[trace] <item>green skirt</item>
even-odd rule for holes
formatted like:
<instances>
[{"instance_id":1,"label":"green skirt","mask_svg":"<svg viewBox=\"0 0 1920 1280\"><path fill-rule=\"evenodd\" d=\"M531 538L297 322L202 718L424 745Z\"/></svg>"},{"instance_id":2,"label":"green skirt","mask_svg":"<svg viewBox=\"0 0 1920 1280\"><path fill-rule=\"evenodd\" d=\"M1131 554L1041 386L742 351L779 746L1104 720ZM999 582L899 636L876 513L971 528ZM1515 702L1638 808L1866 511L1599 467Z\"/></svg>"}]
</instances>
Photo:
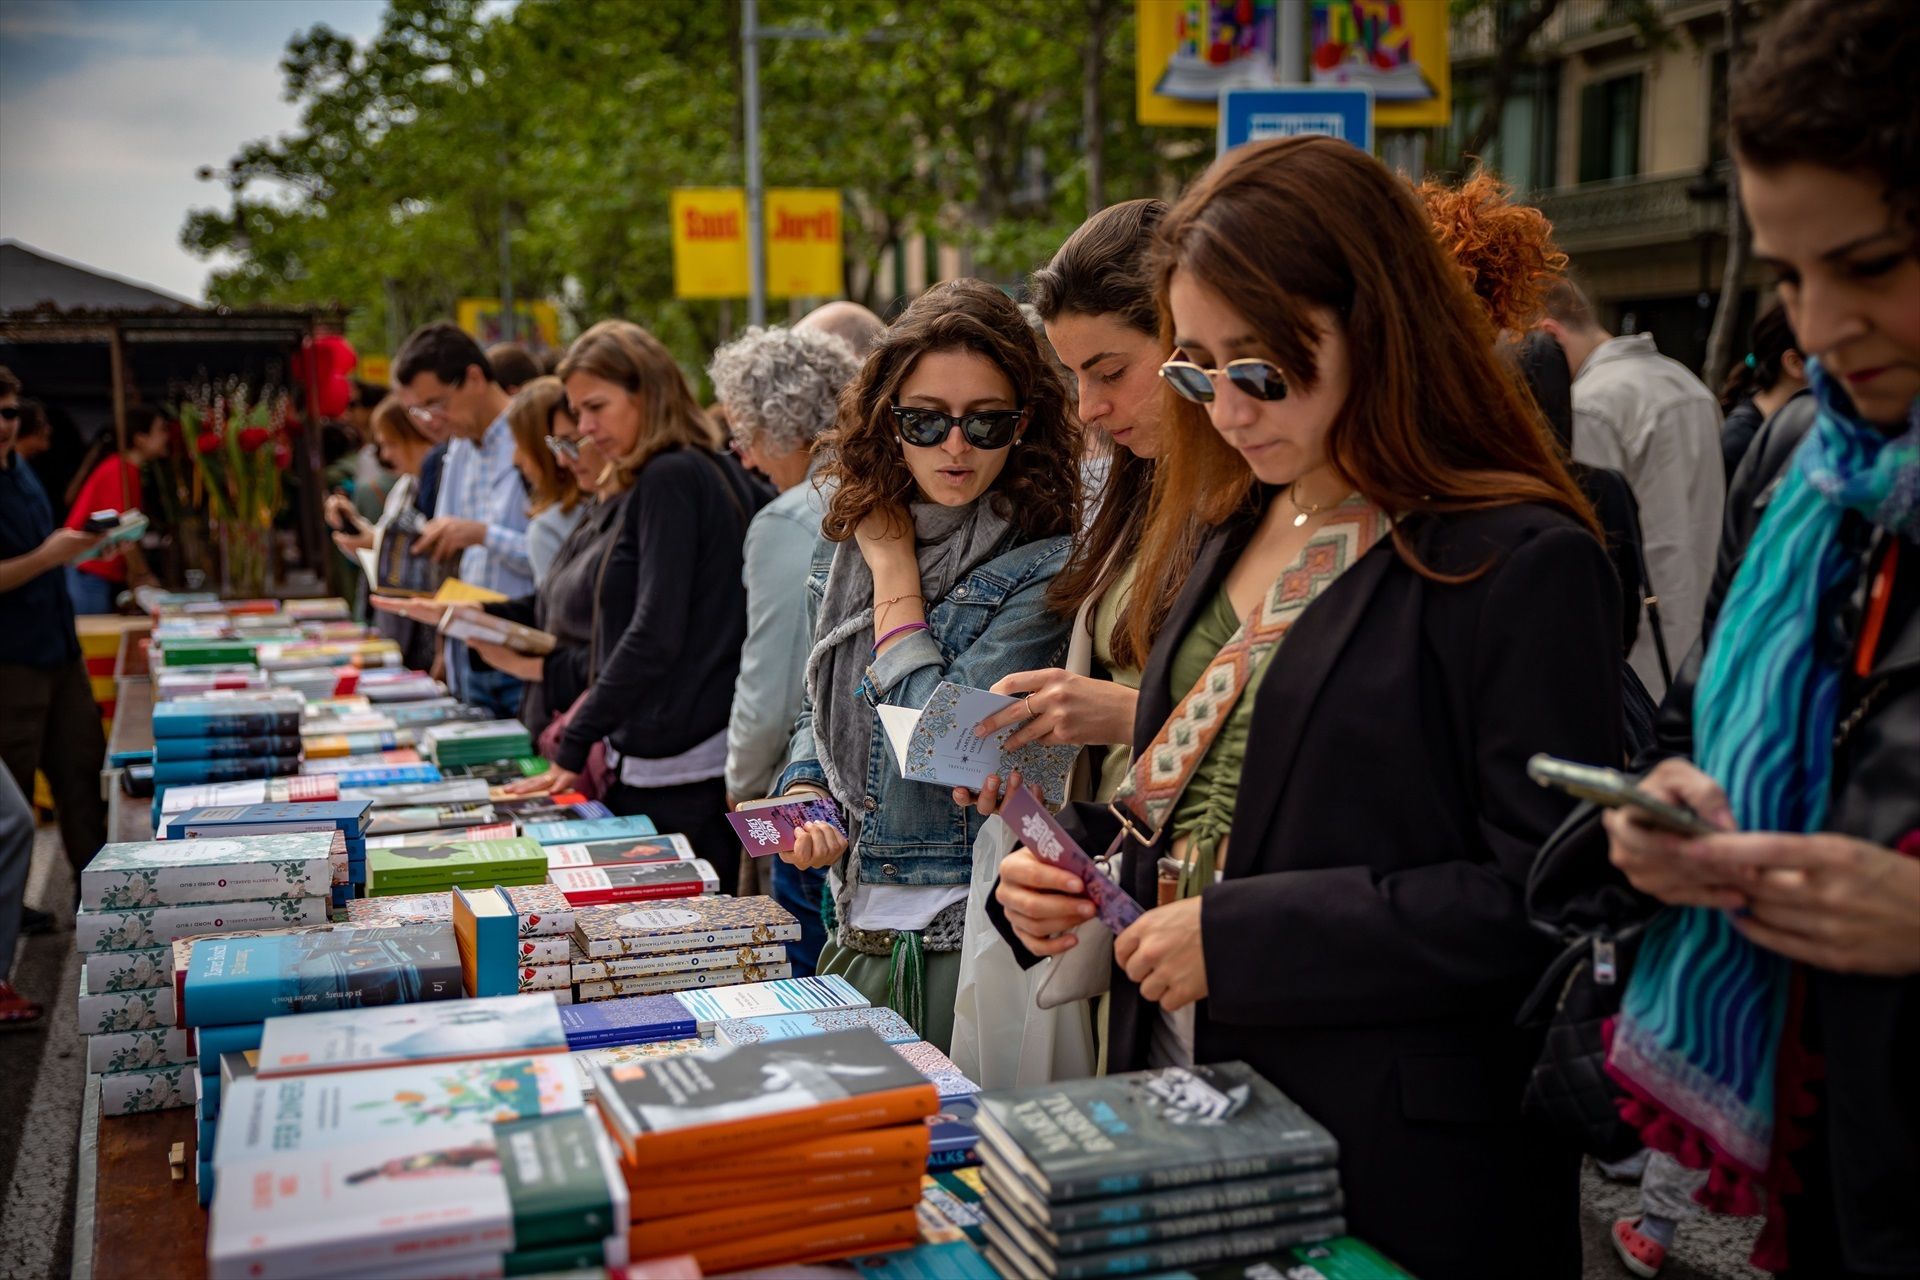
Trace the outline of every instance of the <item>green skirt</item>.
<instances>
[{"instance_id":1,"label":"green skirt","mask_svg":"<svg viewBox=\"0 0 1920 1280\"><path fill-rule=\"evenodd\" d=\"M961 952L928 952L924 954L925 988L923 1038L946 1054L951 1046ZM864 954L846 948L830 936L820 955L816 972L841 976L862 993L874 1007L889 1006L889 984L893 965L889 956Z\"/></svg>"}]
</instances>

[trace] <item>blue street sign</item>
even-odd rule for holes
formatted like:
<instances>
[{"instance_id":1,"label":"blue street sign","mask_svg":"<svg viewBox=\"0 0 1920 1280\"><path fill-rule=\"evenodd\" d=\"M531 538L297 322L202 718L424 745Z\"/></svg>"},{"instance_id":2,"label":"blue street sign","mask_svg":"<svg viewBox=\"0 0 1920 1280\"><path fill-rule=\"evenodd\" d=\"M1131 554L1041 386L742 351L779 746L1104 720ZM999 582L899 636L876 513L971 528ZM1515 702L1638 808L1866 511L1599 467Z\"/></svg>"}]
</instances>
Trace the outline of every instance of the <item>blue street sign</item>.
<instances>
[{"instance_id":1,"label":"blue street sign","mask_svg":"<svg viewBox=\"0 0 1920 1280\"><path fill-rule=\"evenodd\" d=\"M1342 86L1297 86L1280 88L1231 88L1222 92L1219 101L1218 154L1248 142L1303 135L1326 135L1345 140L1370 153L1373 143L1373 94L1371 88Z\"/></svg>"}]
</instances>

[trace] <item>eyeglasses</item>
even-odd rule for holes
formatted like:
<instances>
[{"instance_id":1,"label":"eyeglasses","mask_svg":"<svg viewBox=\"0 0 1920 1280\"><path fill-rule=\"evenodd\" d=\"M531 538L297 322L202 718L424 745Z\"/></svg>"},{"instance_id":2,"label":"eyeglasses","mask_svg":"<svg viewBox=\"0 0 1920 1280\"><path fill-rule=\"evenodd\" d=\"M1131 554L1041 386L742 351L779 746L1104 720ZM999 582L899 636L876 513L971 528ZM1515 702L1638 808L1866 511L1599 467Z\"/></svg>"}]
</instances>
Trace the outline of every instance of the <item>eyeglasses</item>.
<instances>
[{"instance_id":1,"label":"eyeglasses","mask_svg":"<svg viewBox=\"0 0 1920 1280\"><path fill-rule=\"evenodd\" d=\"M21 416L21 410L18 405L0 407L0 420L17 421Z\"/></svg>"},{"instance_id":2,"label":"eyeglasses","mask_svg":"<svg viewBox=\"0 0 1920 1280\"><path fill-rule=\"evenodd\" d=\"M546 434L545 443L549 450L558 458L570 461L577 461L580 456L582 442L575 438L564 438Z\"/></svg>"},{"instance_id":3,"label":"eyeglasses","mask_svg":"<svg viewBox=\"0 0 1920 1280\"><path fill-rule=\"evenodd\" d=\"M1269 402L1283 400L1289 391L1282 371L1272 362L1254 358L1232 360L1222 368L1208 368L1186 360L1169 360L1159 367L1159 375L1183 398L1202 404L1212 403L1216 393L1214 379L1223 374L1238 390L1255 399Z\"/></svg>"},{"instance_id":4,"label":"eyeglasses","mask_svg":"<svg viewBox=\"0 0 1920 1280\"><path fill-rule=\"evenodd\" d=\"M407 406L406 411L410 419L423 426L431 426L445 419L447 412L445 403L427 403L429 404Z\"/></svg>"},{"instance_id":5,"label":"eyeglasses","mask_svg":"<svg viewBox=\"0 0 1920 1280\"><path fill-rule=\"evenodd\" d=\"M945 441L954 427L959 427L967 441L975 447L983 449L1001 449L1010 445L1026 417L1025 410L985 410L954 417L936 409L894 405L892 411L898 433L905 443L921 447L934 447Z\"/></svg>"}]
</instances>

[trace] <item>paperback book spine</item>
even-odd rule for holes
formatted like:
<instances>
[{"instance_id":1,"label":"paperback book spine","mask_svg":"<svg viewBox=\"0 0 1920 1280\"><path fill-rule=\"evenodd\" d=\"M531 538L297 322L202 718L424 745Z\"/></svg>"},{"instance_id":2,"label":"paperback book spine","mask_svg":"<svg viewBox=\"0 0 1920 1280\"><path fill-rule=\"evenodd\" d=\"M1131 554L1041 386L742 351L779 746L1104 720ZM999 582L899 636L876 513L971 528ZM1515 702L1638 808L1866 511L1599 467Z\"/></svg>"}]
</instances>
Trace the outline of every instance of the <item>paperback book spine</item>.
<instances>
[{"instance_id":1,"label":"paperback book spine","mask_svg":"<svg viewBox=\"0 0 1920 1280\"><path fill-rule=\"evenodd\" d=\"M773 942L797 941L801 935L797 922L791 925L759 925L717 929L696 934L664 935L615 939L598 939L587 937L576 928L575 938L589 958L624 956L647 956L726 947L757 946Z\"/></svg>"},{"instance_id":2,"label":"paperback book spine","mask_svg":"<svg viewBox=\"0 0 1920 1280\"><path fill-rule=\"evenodd\" d=\"M158 762L241 759L256 756L299 756L303 748L303 740L297 734L241 737L215 736L155 738L154 759Z\"/></svg>"},{"instance_id":3,"label":"paperback book spine","mask_svg":"<svg viewBox=\"0 0 1920 1280\"><path fill-rule=\"evenodd\" d=\"M628 1235L633 1255L642 1257L688 1251L748 1235L761 1235L829 1222L911 1208L921 1197L919 1174L890 1184L818 1196L792 1197L790 1188L782 1187L783 1196L758 1202L744 1201L730 1206L635 1224Z\"/></svg>"},{"instance_id":4,"label":"paperback book spine","mask_svg":"<svg viewBox=\"0 0 1920 1280\"><path fill-rule=\"evenodd\" d=\"M162 762L156 761L154 768L154 780L157 785L171 785L181 783L199 784L270 778L299 772L301 759L297 756L255 757L242 760Z\"/></svg>"},{"instance_id":5,"label":"paperback book spine","mask_svg":"<svg viewBox=\"0 0 1920 1280\"><path fill-rule=\"evenodd\" d=\"M706 987L718 987L788 978L792 976L791 964L782 963L767 966L704 970L664 974L654 976L579 983L577 992L582 1000L601 1000L627 996L675 993Z\"/></svg>"},{"instance_id":6,"label":"paperback book spine","mask_svg":"<svg viewBox=\"0 0 1920 1280\"><path fill-rule=\"evenodd\" d=\"M195 1060L187 1032L174 1027L156 1027L142 1030L98 1034L87 1037L87 1071L98 1073L194 1064Z\"/></svg>"},{"instance_id":7,"label":"paperback book spine","mask_svg":"<svg viewBox=\"0 0 1920 1280\"><path fill-rule=\"evenodd\" d=\"M812 1226L796 1228L700 1247L693 1255L704 1275L719 1275L767 1265L796 1266L911 1245L918 1235L918 1218L911 1208Z\"/></svg>"},{"instance_id":8,"label":"paperback book spine","mask_svg":"<svg viewBox=\"0 0 1920 1280\"><path fill-rule=\"evenodd\" d=\"M612 957L596 960L575 955L572 960L572 975L575 981L606 981L671 974L685 974L702 970L737 968L756 968L783 964L788 960L785 945L774 945L699 952L686 952L644 957Z\"/></svg>"}]
</instances>

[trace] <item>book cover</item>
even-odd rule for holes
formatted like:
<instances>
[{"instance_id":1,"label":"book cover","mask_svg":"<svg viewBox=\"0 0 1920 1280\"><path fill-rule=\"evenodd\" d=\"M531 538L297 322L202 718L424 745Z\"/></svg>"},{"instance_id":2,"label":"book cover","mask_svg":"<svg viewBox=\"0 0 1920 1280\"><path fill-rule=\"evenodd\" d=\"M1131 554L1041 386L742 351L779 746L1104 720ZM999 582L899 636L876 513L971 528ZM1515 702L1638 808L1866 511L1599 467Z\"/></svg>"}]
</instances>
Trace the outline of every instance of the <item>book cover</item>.
<instances>
[{"instance_id":1,"label":"book cover","mask_svg":"<svg viewBox=\"0 0 1920 1280\"><path fill-rule=\"evenodd\" d=\"M186 1031L172 1027L154 1027L145 1029L95 1034L87 1037L87 1070L92 1073L114 1072L193 1064L195 1060Z\"/></svg>"},{"instance_id":2,"label":"book cover","mask_svg":"<svg viewBox=\"0 0 1920 1280\"><path fill-rule=\"evenodd\" d=\"M175 814L167 820L165 839L219 835L272 834L282 830L303 832L320 829L320 823L337 830L351 840L366 836L371 805L366 801L322 801L204 807Z\"/></svg>"},{"instance_id":3,"label":"book cover","mask_svg":"<svg viewBox=\"0 0 1920 1280\"><path fill-rule=\"evenodd\" d=\"M711 1158L840 1131L878 1128L932 1115L938 1102L934 1087L870 1030L859 1028L804 1039L725 1047L641 1065L595 1067L595 1098L632 1166L651 1166Z\"/></svg>"},{"instance_id":4,"label":"book cover","mask_svg":"<svg viewBox=\"0 0 1920 1280\"><path fill-rule=\"evenodd\" d=\"M928 1120L929 1136L928 1170L965 1168L981 1163L981 1146L976 1122L978 1094L942 1099L939 1111Z\"/></svg>"},{"instance_id":5,"label":"book cover","mask_svg":"<svg viewBox=\"0 0 1920 1280\"><path fill-rule=\"evenodd\" d=\"M550 868L546 879L565 894L569 902L578 907L717 894L719 887L717 874L709 862L698 858L685 862L603 866Z\"/></svg>"},{"instance_id":6,"label":"book cover","mask_svg":"<svg viewBox=\"0 0 1920 1280\"><path fill-rule=\"evenodd\" d=\"M172 786L178 784L215 784L251 779L265 779L300 773L302 760L298 755L253 757L234 760L196 760L165 762L156 761L153 766L155 786Z\"/></svg>"},{"instance_id":7,"label":"book cover","mask_svg":"<svg viewBox=\"0 0 1920 1280\"><path fill-rule=\"evenodd\" d=\"M810 799L796 800L783 798L744 802L726 816L743 848L752 856L792 851L799 828L815 822L825 822L844 836L846 831L837 807L829 798L815 797Z\"/></svg>"},{"instance_id":8,"label":"book cover","mask_svg":"<svg viewBox=\"0 0 1920 1280\"><path fill-rule=\"evenodd\" d=\"M692 1254L706 1276L774 1265L799 1265L910 1247L917 1238L917 1217L910 1208L897 1211L784 1230L703 1246Z\"/></svg>"},{"instance_id":9,"label":"book cover","mask_svg":"<svg viewBox=\"0 0 1920 1280\"><path fill-rule=\"evenodd\" d=\"M174 1026L176 1011L174 988L168 986L126 991L90 993L84 970L80 974L77 1015L78 1031L85 1036Z\"/></svg>"},{"instance_id":10,"label":"book cover","mask_svg":"<svg viewBox=\"0 0 1920 1280\"><path fill-rule=\"evenodd\" d=\"M163 814L176 814L197 808L224 805L270 803L299 803L340 799L337 777L297 776L220 784L180 785L167 788L160 797L160 808Z\"/></svg>"},{"instance_id":11,"label":"book cover","mask_svg":"<svg viewBox=\"0 0 1920 1280\"><path fill-rule=\"evenodd\" d=\"M185 1024L198 1027L248 1022L283 1014L458 998L462 995L459 956L451 926L339 927L324 931L199 940L192 948L185 984Z\"/></svg>"},{"instance_id":12,"label":"book cover","mask_svg":"<svg viewBox=\"0 0 1920 1280\"><path fill-rule=\"evenodd\" d=\"M577 792L554 793L532 796L518 796L508 793L504 786L490 786L490 798L501 814L523 824L609 818L615 816L603 803L589 799Z\"/></svg>"},{"instance_id":13,"label":"book cover","mask_svg":"<svg viewBox=\"0 0 1920 1280\"><path fill-rule=\"evenodd\" d=\"M452 892L452 923L459 951L466 994L474 998L513 995L519 991L518 929L512 904L499 888L476 888L471 893L457 887Z\"/></svg>"},{"instance_id":14,"label":"book cover","mask_svg":"<svg viewBox=\"0 0 1920 1280\"><path fill-rule=\"evenodd\" d=\"M732 1187L737 1195L740 1186L836 1171L907 1166L924 1171L929 1152L929 1128L924 1122L913 1123L805 1138L792 1143L703 1160L691 1167L657 1166L647 1167L623 1166L637 1206L650 1203L669 1188L693 1184ZM604 1061L603 1054L632 1051L637 1045L614 1051L594 1051L594 1061Z\"/></svg>"},{"instance_id":15,"label":"book cover","mask_svg":"<svg viewBox=\"0 0 1920 1280\"><path fill-rule=\"evenodd\" d=\"M977 790L991 774L1005 778L1017 770L1026 783L1039 787L1052 806L1064 803L1067 778L1079 748L1033 743L1007 754L1002 746L1015 727L1009 726L986 738L975 737L974 729L981 721L1019 702L1019 698L942 681L922 709L883 706L875 710L903 777L936 785Z\"/></svg>"},{"instance_id":16,"label":"book cover","mask_svg":"<svg viewBox=\"0 0 1920 1280\"><path fill-rule=\"evenodd\" d=\"M105 844L81 872L80 905L90 910L110 910L189 903L317 896L325 893L332 880L331 832Z\"/></svg>"},{"instance_id":17,"label":"book cover","mask_svg":"<svg viewBox=\"0 0 1920 1280\"><path fill-rule=\"evenodd\" d=\"M687 992L681 1000L699 1022L702 1034L711 1032L713 1025L721 1021L797 1012L865 1008L869 1005L864 995L839 975L817 975L708 990Z\"/></svg>"},{"instance_id":18,"label":"book cover","mask_svg":"<svg viewBox=\"0 0 1920 1280\"><path fill-rule=\"evenodd\" d=\"M1168 1280L1268 1280L1277 1275L1290 1280L1415 1280L1411 1273L1403 1270L1366 1243L1351 1236L1341 1236L1294 1246L1278 1253L1217 1264L1200 1271L1175 1274Z\"/></svg>"},{"instance_id":19,"label":"book cover","mask_svg":"<svg viewBox=\"0 0 1920 1280\"><path fill-rule=\"evenodd\" d=\"M264 1036L264 1021L215 1027L204 1027L185 1031L194 1046L200 1074L217 1074L219 1057L227 1053L261 1049Z\"/></svg>"},{"instance_id":20,"label":"book cover","mask_svg":"<svg viewBox=\"0 0 1920 1280\"><path fill-rule=\"evenodd\" d=\"M522 838L496 841L447 841L431 845L385 848L368 851L368 896L382 896L470 884L496 884L513 881L533 883L545 880L547 868L543 851L534 841Z\"/></svg>"},{"instance_id":21,"label":"book cover","mask_svg":"<svg viewBox=\"0 0 1920 1280\"><path fill-rule=\"evenodd\" d=\"M570 968L566 965L534 965L519 967L515 972L515 989L520 992L549 992L568 989L571 985Z\"/></svg>"},{"instance_id":22,"label":"book cover","mask_svg":"<svg viewBox=\"0 0 1920 1280\"><path fill-rule=\"evenodd\" d=\"M75 947L82 952L155 948L190 935L282 926L322 924L327 920L328 905L326 897L310 896L297 898L180 904L113 910L81 910L75 917Z\"/></svg>"},{"instance_id":23,"label":"book cover","mask_svg":"<svg viewBox=\"0 0 1920 1280\"><path fill-rule=\"evenodd\" d=\"M108 1116L131 1115L193 1106L192 1071L189 1066L177 1064L105 1073L99 1076L99 1096L100 1114Z\"/></svg>"},{"instance_id":24,"label":"book cover","mask_svg":"<svg viewBox=\"0 0 1920 1280\"><path fill-rule=\"evenodd\" d=\"M485 803L489 797L489 787L481 779L459 778L431 782L405 783L382 787L350 788L341 798L352 800L365 800L378 809L442 804Z\"/></svg>"},{"instance_id":25,"label":"book cover","mask_svg":"<svg viewBox=\"0 0 1920 1280\"><path fill-rule=\"evenodd\" d=\"M760 947L749 946L701 952L680 952L649 956L618 956L595 960L587 957L575 946L571 948L571 976L576 981L613 981L626 978L652 977L722 969L750 969L787 963L787 950L783 944Z\"/></svg>"},{"instance_id":26,"label":"book cover","mask_svg":"<svg viewBox=\"0 0 1920 1280\"><path fill-rule=\"evenodd\" d=\"M568 1046L554 1001L543 995L510 995L492 998L436 1001L267 1018L259 1046L258 1073L263 1077L375 1069L407 1063L444 1062L567 1052Z\"/></svg>"},{"instance_id":27,"label":"book cover","mask_svg":"<svg viewBox=\"0 0 1920 1280\"><path fill-rule=\"evenodd\" d=\"M335 769L323 767L303 771L309 776L322 777L331 775L339 788L354 790L440 780L441 772L437 767L416 761L410 762L392 762ZM315 762L321 767L332 762Z\"/></svg>"},{"instance_id":28,"label":"book cover","mask_svg":"<svg viewBox=\"0 0 1920 1280\"><path fill-rule=\"evenodd\" d=\"M606 840L629 840L658 834L654 823L643 814L589 819L532 823L526 826L525 835L544 845L585 843Z\"/></svg>"},{"instance_id":29,"label":"book cover","mask_svg":"<svg viewBox=\"0 0 1920 1280\"><path fill-rule=\"evenodd\" d=\"M481 800L377 808L372 814L369 823L369 835L383 835L454 831L472 827L494 825L499 818L491 803Z\"/></svg>"},{"instance_id":30,"label":"book cover","mask_svg":"<svg viewBox=\"0 0 1920 1280\"><path fill-rule=\"evenodd\" d=\"M900 1045L920 1043L920 1036L903 1017L889 1007L868 1008L818 1009L716 1021L711 1029L716 1044L746 1044L808 1036L859 1026L867 1027L889 1044Z\"/></svg>"},{"instance_id":31,"label":"book cover","mask_svg":"<svg viewBox=\"0 0 1920 1280\"><path fill-rule=\"evenodd\" d=\"M679 1039L610 1046L596 1049L576 1049L571 1052L580 1075L583 1095L591 1097L593 1083L589 1067L596 1062L612 1065L637 1062L652 1058L669 1057L713 1047L710 1040L692 1036Z\"/></svg>"},{"instance_id":32,"label":"book cover","mask_svg":"<svg viewBox=\"0 0 1920 1280\"><path fill-rule=\"evenodd\" d=\"M807 1196L797 1195L784 1186L780 1196L759 1200L741 1198L731 1205L634 1223L628 1235L630 1251L640 1257L688 1251L748 1235L752 1236L910 1208L921 1198L920 1175L917 1170L909 1176L886 1183Z\"/></svg>"},{"instance_id":33,"label":"book cover","mask_svg":"<svg viewBox=\"0 0 1920 1280\"><path fill-rule=\"evenodd\" d=\"M97 952L84 956L84 967L90 991L100 993L134 990L166 985L170 979L171 949L166 946L127 951Z\"/></svg>"},{"instance_id":34,"label":"book cover","mask_svg":"<svg viewBox=\"0 0 1920 1280\"><path fill-rule=\"evenodd\" d=\"M491 615L448 611L438 629L447 637L466 640L477 640L505 646L523 654L541 656L551 652L558 641L551 633Z\"/></svg>"},{"instance_id":35,"label":"book cover","mask_svg":"<svg viewBox=\"0 0 1920 1280\"><path fill-rule=\"evenodd\" d=\"M1144 912L1125 890L1112 880L1060 825L1052 813L1030 792L1022 789L1005 796L1000 817L1013 828L1020 841L1039 858L1078 877L1096 909L1096 916L1117 936Z\"/></svg>"},{"instance_id":36,"label":"book cover","mask_svg":"<svg viewBox=\"0 0 1920 1280\"><path fill-rule=\"evenodd\" d=\"M546 937L570 938L574 927L574 912L562 893L548 884L507 886L506 891L516 910L520 933L523 938ZM346 906L348 921L357 923L379 919L416 923L432 923L451 920L451 898L448 890L379 898L355 899Z\"/></svg>"},{"instance_id":37,"label":"book cover","mask_svg":"<svg viewBox=\"0 0 1920 1280\"><path fill-rule=\"evenodd\" d=\"M668 864L692 862L695 855L689 842L682 835L674 835L635 839L600 840L590 842L546 845L549 868Z\"/></svg>"},{"instance_id":38,"label":"book cover","mask_svg":"<svg viewBox=\"0 0 1920 1280\"><path fill-rule=\"evenodd\" d=\"M563 1008L559 1014L571 1048L577 1049L686 1038L697 1034L697 1024L684 1005L672 996L655 995L630 997Z\"/></svg>"},{"instance_id":39,"label":"book cover","mask_svg":"<svg viewBox=\"0 0 1920 1280\"><path fill-rule=\"evenodd\" d=\"M299 737L302 699L296 694L273 691L238 691L227 697L207 696L164 700L154 703L152 724L154 739L218 737Z\"/></svg>"},{"instance_id":40,"label":"book cover","mask_svg":"<svg viewBox=\"0 0 1920 1280\"><path fill-rule=\"evenodd\" d=\"M1065 1203L1048 1203L1035 1188L1023 1181L991 1147L981 1149L986 1180L994 1195L1044 1239L1050 1240L1058 1233L1072 1233L1251 1208L1281 1207L1303 1217L1303 1207L1335 1201L1327 1212L1338 1211L1339 1177L1334 1167L1263 1177L1235 1179L1160 1190L1144 1194Z\"/></svg>"},{"instance_id":41,"label":"book cover","mask_svg":"<svg viewBox=\"0 0 1920 1280\"><path fill-rule=\"evenodd\" d=\"M243 736L210 736L154 739L153 760L170 762L237 759L256 756L297 757L304 749L303 739L297 735Z\"/></svg>"},{"instance_id":42,"label":"book cover","mask_svg":"<svg viewBox=\"0 0 1920 1280\"><path fill-rule=\"evenodd\" d=\"M515 826L509 822L495 821L490 823L461 828L431 829L385 834L370 835L366 842L366 849L428 846L452 840L468 841L512 839L518 835Z\"/></svg>"},{"instance_id":43,"label":"book cover","mask_svg":"<svg viewBox=\"0 0 1920 1280\"><path fill-rule=\"evenodd\" d=\"M979 1093L980 1086L968 1079L950 1059L935 1046L925 1041L917 1041L895 1045L896 1051L935 1085L942 1102Z\"/></svg>"},{"instance_id":44,"label":"book cover","mask_svg":"<svg viewBox=\"0 0 1920 1280\"><path fill-rule=\"evenodd\" d=\"M578 984L578 995L584 1002L629 996L659 994L683 995L702 988L721 988L793 978L791 965L786 963L765 965L701 970L584 982Z\"/></svg>"},{"instance_id":45,"label":"book cover","mask_svg":"<svg viewBox=\"0 0 1920 1280\"><path fill-rule=\"evenodd\" d=\"M589 958L624 955L646 955L794 941L800 937L799 921L768 896L737 898L702 897L678 899L652 907L609 906L582 908L575 915L574 937Z\"/></svg>"},{"instance_id":46,"label":"book cover","mask_svg":"<svg viewBox=\"0 0 1920 1280\"><path fill-rule=\"evenodd\" d=\"M1301 1243L1341 1235L1347 1227L1340 1216L1276 1223L1251 1229L1158 1241L1134 1248L1068 1256L1048 1252L1017 1225L1001 1216L989 1200L985 1235L992 1246L1020 1269L1012 1274L1035 1274L1055 1280L1097 1280L1102 1277L1161 1272L1269 1253Z\"/></svg>"},{"instance_id":47,"label":"book cover","mask_svg":"<svg viewBox=\"0 0 1920 1280\"><path fill-rule=\"evenodd\" d=\"M1245 1063L1229 1062L1193 1067L1174 1067L988 1093L980 1098L976 1123L983 1136L1018 1174L1054 1202L1124 1195L1232 1178L1254 1177L1336 1164L1339 1149L1331 1134Z\"/></svg>"},{"instance_id":48,"label":"book cover","mask_svg":"<svg viewBox=\"0 0 1920 1280\"><path fill-rule=\"evenodd\" d=\"M916 1200L924 1169L924 1157L917 1159L906 1158L803 1172L782 1171L774 1175L780 1196L794 1199L822 1196L839 1196L882 1188L914 1188ZM710 1211L738 1212L743 1199L742 1182L702 1180L630 1188L635 1222L651 1222Z\"/></svg>"},{"instance_id":49,"label":"book cover","mask_svg":"<svg viewBox=\"0 0 1920 1280\"><path fill-rule=\"evenodd\" d=\"M569 963L571 948L570 939L563 937L520 937L516 936L516 953L518 963L523 966L545 966Z\"/></svg>"}]
</instances>

